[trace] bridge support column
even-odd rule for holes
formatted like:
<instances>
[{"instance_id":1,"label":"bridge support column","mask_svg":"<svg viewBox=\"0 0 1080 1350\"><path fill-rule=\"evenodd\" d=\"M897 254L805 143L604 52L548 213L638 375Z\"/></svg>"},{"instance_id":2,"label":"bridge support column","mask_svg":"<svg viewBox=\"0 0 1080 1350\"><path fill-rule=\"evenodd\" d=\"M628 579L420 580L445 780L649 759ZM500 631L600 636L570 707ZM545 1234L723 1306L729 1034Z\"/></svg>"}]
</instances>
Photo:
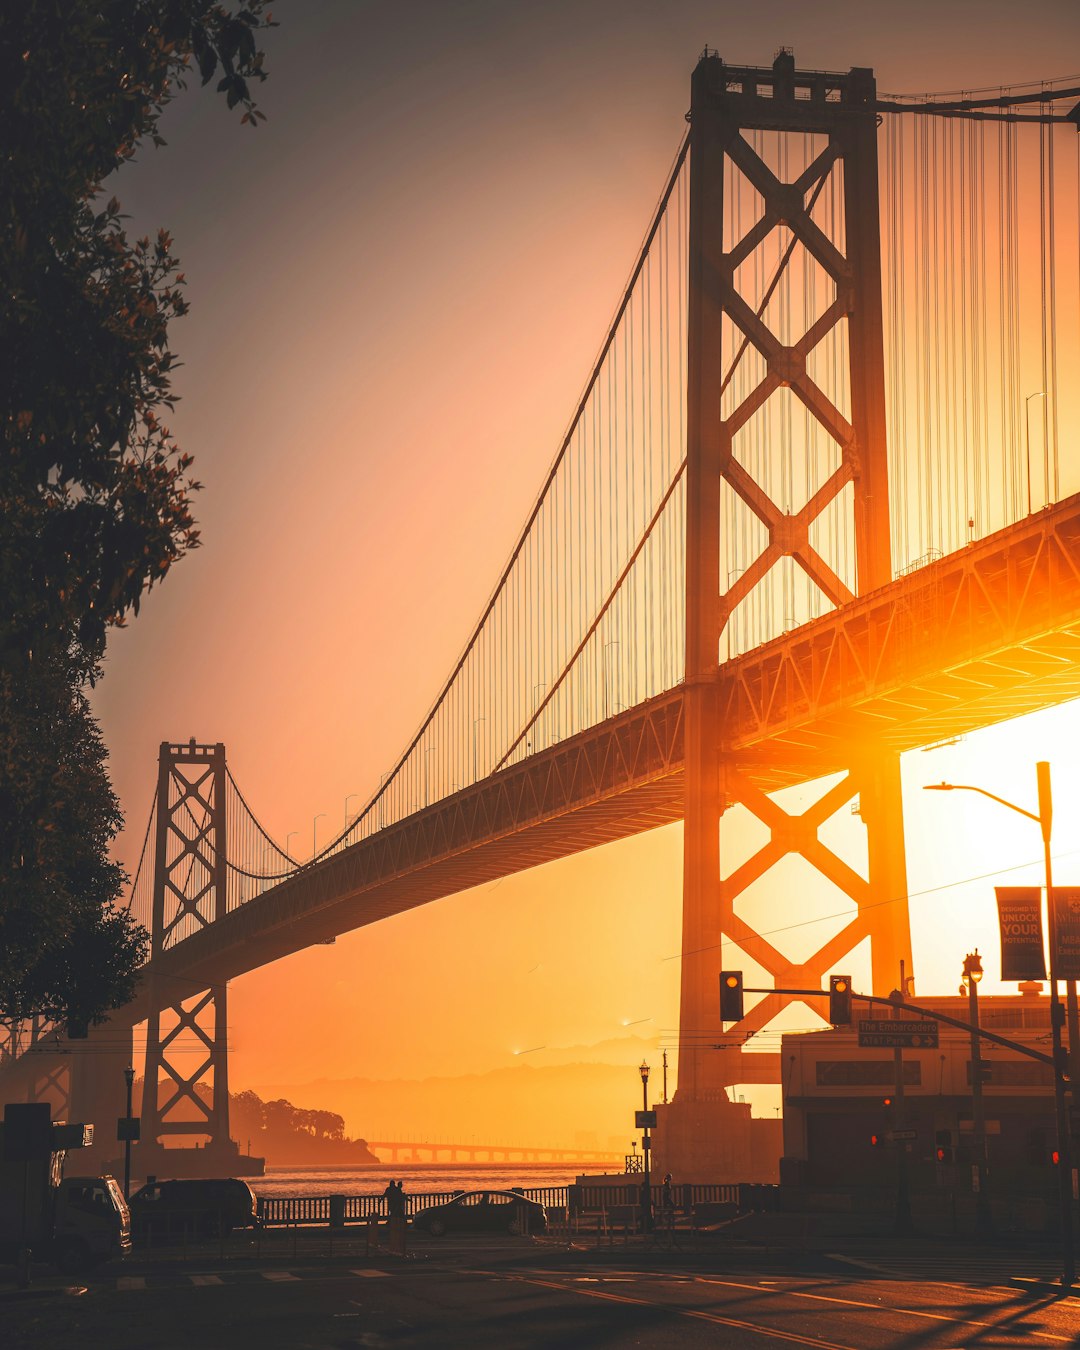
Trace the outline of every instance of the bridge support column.
<instances>
[{"instance_id":1,"label":"bridge support column","mask_svg":"<svg viewBox=\"0 0 1080 1350\"><path fill-rule=\"evenodd\" d=\"M236 1170L240 1152L229 1136L227 1049L227 992L224 984L203 988L165 986L161 977L151 975L141 1139L137 1154L142 1174L192 1171L207 1173ZM222 917L226 911L227 863L226 814L226 765L224 745L199 745L193 740L185 744L162 743L159 760L151 961L157 961L170 945ZM168 1140L196 1138L194 1149L169 1147Z\"/></svg>"},{"instance_id":2,"label":"bridge support column","mask_svg":"<svg viewBox=\"0 0 1080 1350\"><path fill-rule=\"evenodd\" d=\"M787 813L755 782L755 768L726 743L718 702L721 639L730 617L778 564L799 566L823 605L840 606L891 579L874 80L868 69L838 75L798 71L785 51L770 69L734 68L709 53L697 64L691 88L687 437L685 784L682 973L678 1086L672 1105L659 1108L653 1165L684 1180L777 1179L780 1143L777 1121L750 1120L750 1108L728 1098L732 1084L781 1082L778 1054L746 1054L742 1046L791 1000L769 994L725 1037L718 1017L720 967L742 965L740 950L778 986L814 987L867 937L871 943L874 992L889 992L899 980L899 959L910 961L899 774L897 756L855 745L833 748L832 762L853 766L800 816ZM791 853L798 853L854 904L850 921L805 961L788 960L735 906L745 889ZM736 437L786 390L801 403L819 441L825 436L840 462L793 515L781 475L771 500L769 477L755 476ZM796 341L768 300L796 250L831 280L835 298ZM769 828L770 842L726 880L720 874L720 817L738 803ZM861 876L821 842L818 828L856 794L868 833L868 875ZM754 525L765 545L722 589L720 567L725 500ZM814 158L788 183L776 175L787 159L778 151L771 169L743 131L814 140ZM744 267L776 229L787 230L791 247L777 249L776 276L761 296L742 293ZM761 198L762 215L739 239L740 221L725 249L725 182L730 178ZM812 376L814 351L829 334L846 355L846 371L830 393ZM842 175L844 217L830 238L813 211L818 194ZM819 521L826 510L844 519L853 540L852 556L829 555ZM806 762L757 775L761 780L807 782L818 776ZM758 375L732 386L732 376L747 351Z\"/></svg>"}]
</instances>

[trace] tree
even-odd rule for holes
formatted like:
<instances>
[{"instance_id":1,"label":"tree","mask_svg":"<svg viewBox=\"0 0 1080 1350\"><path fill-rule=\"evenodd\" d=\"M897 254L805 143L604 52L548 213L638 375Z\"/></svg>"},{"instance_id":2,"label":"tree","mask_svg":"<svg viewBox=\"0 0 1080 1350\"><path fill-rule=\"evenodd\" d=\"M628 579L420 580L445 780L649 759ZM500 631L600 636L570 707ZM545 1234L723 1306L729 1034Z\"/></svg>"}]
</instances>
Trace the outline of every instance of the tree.
<instances>
[{"instance_id":1,"label":"tree","mask_svg":"<svg viewBox=\"0 0 1080 1350\"><path fill-rule=\"evenodd\" d=\"M188 306L169 234L129 241L116 199L101 201L105 179L145 144L162 145L158 118L195 67L253 127L264 117L252 100L251 85L265 77L255 35L271 24L264 0L251 0L241 10L205 0L20 0L0 17L0 431L0 923L0 1020L36 1012L94 1020L128 999L143 950L142 933L117 906L124 875L108 858L121 818L105 769L106 752L86 699L86 687L99 677L107 630L138 611L142 595L199 541L192 506L191 458L176 445L163 418L174 405L169 326Z\"/></svg>"}]
</instances>

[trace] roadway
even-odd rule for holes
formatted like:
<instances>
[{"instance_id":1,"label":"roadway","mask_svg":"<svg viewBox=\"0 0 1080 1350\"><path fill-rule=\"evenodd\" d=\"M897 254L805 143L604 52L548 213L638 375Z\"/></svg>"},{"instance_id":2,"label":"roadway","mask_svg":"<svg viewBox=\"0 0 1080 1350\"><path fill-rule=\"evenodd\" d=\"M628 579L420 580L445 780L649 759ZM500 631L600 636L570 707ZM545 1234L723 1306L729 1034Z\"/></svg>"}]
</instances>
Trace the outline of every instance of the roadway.
<instances>
[{"instance_id":1,"label":"roadway","mask_svg":"<svg viewBox=\"0 0 1080 1350\"><path fill-rule=\"evenodd\" d=\"M1057 1299L1052 1286L1019 1288L1009 1283L1018 1271L1049 1273L1052 1262L1007 1252L860 1241L829 1251L769 1248L719 1239L709 1250L667 1251L632 1244L620 1249L571 1249L547 1239L462 1239L412 1243L405 1259L338 1248L334 1256L265 1245L261 1253L192 1251L185 1260L132 1261L73 1288L54 1276L22 1294L0 1283L0 1308L5 1350L42 1350L74 1344L123 1350L257 1346L261 1350L351 1350L356 1347L444 1350L452 1346L534 1349L602 1346L607 1350L695 1350L720 1344L735 1350L798 1346L830 1350L953 1350L959 1347L1075 1346L1080 1338L1080 1298Z\"/></svg>"},{"instance_id":2,"label":"roadway","mask_svg":"<svg viewBox=\"0 0 1080 1350\"><path fill-rule=\"evenodd\" d=\"M724 664L716 678L724 742L717 750L757 787L766 792L851 767L862 745L873 744L902 752L1080 696L1080 493L920 569ZM290 953L443 896L681 819L684 805L684 692L681 685L548 747L358 842L235 909L155 959L156 971L203 989Z\"/></svg>"}]
</instances>

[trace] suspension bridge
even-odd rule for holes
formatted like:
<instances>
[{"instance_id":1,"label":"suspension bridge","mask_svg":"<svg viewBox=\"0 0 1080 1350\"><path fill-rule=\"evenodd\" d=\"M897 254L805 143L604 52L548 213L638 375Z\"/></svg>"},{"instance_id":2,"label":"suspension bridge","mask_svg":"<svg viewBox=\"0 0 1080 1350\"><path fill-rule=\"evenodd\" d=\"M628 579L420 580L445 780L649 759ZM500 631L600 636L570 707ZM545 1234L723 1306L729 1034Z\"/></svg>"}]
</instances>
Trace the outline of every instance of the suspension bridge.
<instances>
[{"instance_id":1,"label":"suspension bridge","mask_svg":"<svg viewBox=\"0 0 1080 1350\"><path fill-rule=\"evenodd\" d=\"M147 1022L142 1151L194 1136L228 1152L226 982L301 948L486 881L683 819L683 957L678 1090L656 1129L665 1164L685 1176L739 1175L754 1149L749 1109L730 1100L733 1084L779 1080L779 1056L740 1049L789 1000L769 994L725 1037L716 1004L719 967L754 963L775 986L804 987L866 955L874 992L887 993L911 955L899 766L901 753L1080 695L1080 390L1061 373L1080 369L1080 81L926 98L879 97L871 70L801 71L783 50L769 68L737 67L706 51L693 73L688 125L611 324L528 519L463 651L391 772L338 837L302 864L268 834L231 774L222 744L166 743L130 907L152 936L137 998L90 1038L96 1054L72 1055L58 1030L36 1022L10 1031L0 1082L7 1092L64 1094L75 1117L108 1121L119 1113L134 1024ZM792 961L766 935L746 892L793 853L828 880L849 909L815 953ZM738 804L764 824L769 841L729 876L721 875L719 837L723 814ZM821 841L821 825L853 803L865 827L867 867L859 873ZM820 796L801 816L787 813L769 793L821 780ZM178 1046L195 1041L197 1067L180 1068Z\"/></svg>"}]
</instances>

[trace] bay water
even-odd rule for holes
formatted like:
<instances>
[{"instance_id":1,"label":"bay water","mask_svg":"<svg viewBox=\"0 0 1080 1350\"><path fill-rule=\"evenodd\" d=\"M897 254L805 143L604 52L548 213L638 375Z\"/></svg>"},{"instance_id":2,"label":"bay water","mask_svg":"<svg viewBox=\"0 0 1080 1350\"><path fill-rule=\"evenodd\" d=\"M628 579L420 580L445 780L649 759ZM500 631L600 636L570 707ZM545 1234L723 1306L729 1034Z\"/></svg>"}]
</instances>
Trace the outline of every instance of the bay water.
<instances>
[{"instance_id":1,"label":"bay water","mask_svg":"<svg viewBox=\"0 0 1080 1350\"><path fill-rule=\"evenodd\" d=\"M265 1176L246 1178L258 1197L316 1196L334 1194L351 1195L382 1195L391 1179L402 1182L407 1195L442 1192L564 1186L575 1181L581 1170L572 1166L525 1166L510 1164L480 1165L460 1163L417 1166L403 1163L361 1167L354 1166L290 1168L267 1167Z\"/></svg>"}]
</instances>

